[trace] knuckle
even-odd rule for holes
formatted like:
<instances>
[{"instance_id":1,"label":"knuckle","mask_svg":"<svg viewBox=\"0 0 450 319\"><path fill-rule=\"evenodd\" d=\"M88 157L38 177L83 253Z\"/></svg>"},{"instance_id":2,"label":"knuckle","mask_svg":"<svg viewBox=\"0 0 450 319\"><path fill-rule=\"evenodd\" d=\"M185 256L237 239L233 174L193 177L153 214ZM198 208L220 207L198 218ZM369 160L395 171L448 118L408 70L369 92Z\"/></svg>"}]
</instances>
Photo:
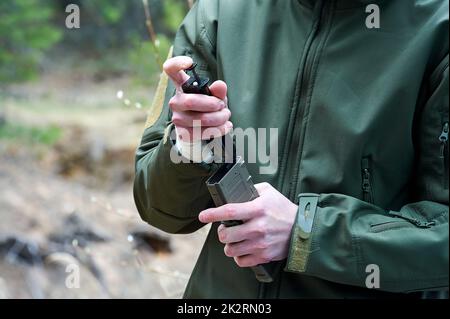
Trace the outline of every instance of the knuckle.
<instances>
[{"instance_id":1,"label":"knuckle","mask_svg":"<svg viewBox=\"0 0 450 319\"><path fill-rule=\"evenodd\" d=\"M185 95L183 105L184 105L186 109L190 109L194 107L195 103L193 96L186 94Z\"/></svg>"},{"instance_id":2,"label":"knuckle","mask_svg":"<svg viewBox=\"0 0 450 319\"><path fill-rule=\"evenodd\" d=\"M224 250L225 255L229 257L233 257L234 249L229 245L225 245Z\"/></svg>"},{"instance_id":3,"label":"knuckle","mask_svg":"<svg viewBox=\"0 0 450 319\"><path fill-rule=\"evenodd\" d=\"M218 232L225 230L226 230L226 227L222 224L221 223L218 227Z\"/></svg>"},{"instance_id":4,"label":"knuckle","mask_svg":"<svg viewBox=\"0 0 450 319\"><path fill-rule=\"evenodd\" d=\"M220 231L218 234L219 240L220 242L225 243L227 239L227 235L226 235L225 231Z\"/></svg>"},{"instance_id":5,"label":"knuckle","mask_svg":"<svg viewBox=\"0 0 450 319\"><path fill-rule=\"evenodd\" d=\"M172 118L172 122L176 125L174 126L177 126L181 124L181 120L179 116L180 115L173 114Z\"/></svg>"},{"instance_id":6,"label":"knuckle","mask_svg":"<svg viewBox=\"0 0 450 319\"><path fill-rule=\"evenodd\" d=\"M269 245L268 245L267 241L263 240L261 241L260 241L256 244L256 248L257 250L261 250L263 251L267 249Z\"/></svg>"},{"instance_id":7,"label":"knuckle","mask_svg":"<svg viewBox=\"0 0 450 319\"><path fill-rule=\"evenodd\" d=\"M222 100L218 100L220 101L215 102L213 106L215 110L216 111L220 111L225 108L225 104Z\"/></svg>"},{"instance_id":8,"label":"knuckle","mask_svg":"<svg viewBox=\"0 0 450 319\"><path fill-rule=\"evenodd\" d=\"M177 113L173 112L175 113L172 116L172 121L175 125L176 126L182 126L185 122L185 118L182 113L176 112Z\"/></svg>"},{"instance_id":9,"label":"knuckle","mask_svg":"<svg viewBox=\"0 0 450 319\"><path fill-rule=\"evenodd\" d=\"M167 72L170 68L172 64L172 63L171 59L166 60L163 64L163 70Z\"/></svg>"},{"instance_id":10,"label":"knuckle","mask_svg":"<svg viewBox=\"0 0 450 319\"><path fill-rule=\"evenodd\" d=\"M257 252L258 252L259 248L258 250L258 244L255 242L250 243L247 247L249 253L253 254Z\"/></svg>"},{"instance_id":11,"label":"knuckle","mask_svg":"<svg viewBox=\"0 0 450 319\"><path fill-rule=\"evenodd\" d=\"M231 115L231 111L227 108L225 108L224 110L223 108L223 112L225 113L226 120L230 119Z\"/></svg>"},{"instance_id":12,"label":"knuckle","mask_svg":"<svg viewBox=\"0 0 450 319\"><path fill-rule=\"evenodd\" d=\"M257 225L253 225L255 226L251 228L248 232L250 236L255 237L259 237L263 236L264 232L262 231L261 227L258 227Z\"/></svg>"},{"instance_id":13,"label":"knuckle","mask_svg":"<svg viewBox=\"0 0 450 319\"><path fill-rule=\"evenodd\" d=\"M220 130L221 130L222 135L227 134L227 133L232 131L233 127L233 126L232 122L228 121L226 122L222 125Z\"/></svg>"},{"instance_id":14,"label":"knuckle","mask_svg":"<svg viewBox=\"0 0 450 319\"><path fill-rule=\"evenodd\" d=\"M253 209L254 213L258 216L261 216L265 214L265 208L260 201L254 201L253 204Z\"/></svg>"},{"instance_id":15,"label":"knuckle","mask_svg":"<svg viewBox=\"0 0 450 319\"><path fill-rule=\"evenodd\" d=\"M202 125L205 126L211 126L212 122L212 120L210 116L206 113L204 113L199 116L199 120L200 120Z\"/></svg>"},{"instance_id":16,"label":"knuckle","mask_svg":"<svg viewBox=\"0 0 450 319\"><path fill-rule=\"evenodd\" d=\"M174 109L177 105L177 97L175 96L173 97L169 100L168 104L171 109Z\"/></svg>"},{"instance_id":17,"label":"knuckle","mask_svg":"<svg viewBox=\"0 0 450 319\"><path fill-rule=\"evenodd\" d=\"M256 222L255 229L256 233L261 235L265 235L267 225L265 221L263 220L259 220Z\"/></svg>"},{"instance_id":18,"label":"knuckle","mask_svg":"<svg viewBox=\"0 0 450 319\"><path fill-rule=\"evenodd\" d=\"M225 208L224 216L228 219L234 219L236 217L236 213L237 213L235 208L229 206Z\"/></svg>"}]
</instances>

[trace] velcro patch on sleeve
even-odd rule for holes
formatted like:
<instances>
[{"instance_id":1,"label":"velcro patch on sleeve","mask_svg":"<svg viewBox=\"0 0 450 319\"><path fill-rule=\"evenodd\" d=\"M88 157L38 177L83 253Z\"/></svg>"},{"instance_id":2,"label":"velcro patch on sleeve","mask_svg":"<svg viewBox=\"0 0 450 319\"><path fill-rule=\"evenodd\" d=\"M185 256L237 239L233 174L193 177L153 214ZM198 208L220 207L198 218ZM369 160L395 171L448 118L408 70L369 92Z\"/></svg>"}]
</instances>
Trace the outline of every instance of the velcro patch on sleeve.
<instances>
[{"instance_id":1,"label":"velcro patch on sleeve","mask_svg":"<svg viewBox=\"0 0 450 319\"><path fill-rule=\"evenodd\" d=\"M145 128L151 127L157 121L161 114L163 109L165 97L165 93L168 86L168 75L163 71L160 76L160 79L153 100L152 104L148 112L147 120L146 121ZM167 59L171 58L173 53L173 47L171 47Z\"/></svg>"}]
</instances>

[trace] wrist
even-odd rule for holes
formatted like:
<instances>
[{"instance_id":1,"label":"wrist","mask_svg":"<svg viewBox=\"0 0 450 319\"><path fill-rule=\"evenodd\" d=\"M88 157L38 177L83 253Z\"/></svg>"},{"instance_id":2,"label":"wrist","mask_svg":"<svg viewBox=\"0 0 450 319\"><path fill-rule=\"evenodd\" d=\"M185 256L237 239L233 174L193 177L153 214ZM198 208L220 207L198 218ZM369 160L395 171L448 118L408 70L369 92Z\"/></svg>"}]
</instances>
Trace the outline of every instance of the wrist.
<instances>
[{"instance_id":1,"label":"wrist","mask_svg":"<svg viewBox=\"0 0 450 319\"><path fill-rule=\"evenodd\" d=\"M183 141L180 137L177 130L175 126L176 139L175 146L181 155L195 163L200 163L202 162L207 163L211 163L213 160L213 154L210 148L207 147L206 142L201 140L193 141Z\"/></svg>"}]
</instances>

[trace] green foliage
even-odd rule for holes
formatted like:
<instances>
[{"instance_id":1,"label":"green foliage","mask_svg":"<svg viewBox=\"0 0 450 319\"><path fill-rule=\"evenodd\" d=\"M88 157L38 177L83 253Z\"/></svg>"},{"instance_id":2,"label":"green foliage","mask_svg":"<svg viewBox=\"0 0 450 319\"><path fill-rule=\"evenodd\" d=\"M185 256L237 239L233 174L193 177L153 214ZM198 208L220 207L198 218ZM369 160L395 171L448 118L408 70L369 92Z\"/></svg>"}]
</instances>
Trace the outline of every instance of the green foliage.
<instances>
[{"instance_id":1,"label":"green foliage","mask_svg":"<svg viewBox=\"0 0 450 319\"><path fill-rule=\"evenodd\" d=\"M154 47L150 40L144 41L138 39L134 39L132 49L130 52L129 60L131 64L132 75L138 84L153 85L157 83L161 71L158 65ZM184 18L188 9L186 0L166 0L160 1L163 5L162 20L164 26L168 29L170 34L174 34ZM160 31L157 35L158 40L156 44L158 51L159 58L163 61L165 60L172 44L170 38L165 34ZM156 2L154 1L150 2L150 7L152 10L152 19L156 15L151 4Z\"/></svg>"},{"instance_id":2,"label":"green foliage","mask_svg":"<svg viewBox=\"0 0 450 319\"><path fill-rule=\"evenodd\" d=\"M186 1L174 0L164 0L164 24L170 31L175 32L186 15L187 9Z\"/></svg>"},{"instance_id":3,"label":"green foliage","mask_svg":"<svg viewBox=\"0 0 450 319\"><path fill-rule=\"evenodd\" d=\"M133 47L129 54L130 70L132 77L136 79L137 84L152 85L156 84L158 80L160 72L161 72L156 61L155 53L153 45L150 40L146 41L135 39ZM172 42L165 36L160 34L158 37L158 51L162 61L166 58Z\"/></svg>"},{"instance_id":4,"label":"green foliage","mask_svg":"<svg viewBox=\"0 0 450 319\"><path fill-rule=\"evenodd\" d=\"M56 126L38 127L32 127L21 124L6 123L0 125L0 139L11 140L17 140L22 142L34 144L38 144L53 145L58 141L62 134L62 132L60 128Z\"/></svg>"},{"instance_id":5,"label":"green foliage","mask_svg":"<svg viewBox=\"0 0 450 319\"><path fill-rule=\"evenodd\" d=\"M93 1L83 1L84 9L92 15L99 19L100 24L115 24L119 22L123 17L126 11L127 7L127 1L122 1L100 0Z\"/></svg>"},{"instance_id":6,"label":"green foliage","mask_svg":"<svg viewBox=\"0 0 450 319\"><path fill-rule=\"evenodd\" d=\"M62 33L49 22L54 13L51 5L48 1L42 0L10 0L8 1L0 1L0 41L1 45L0 52L0 82L8 81L9 82L29 79L34 77L37 73L38 63L46 49L50 47L60 39Z\"/></svg>"},{"instance_id":7,"label":"green foliage","mask_svg":"<svg viewBox=\"0 0 450 319\"><path fill-rule=\"evenodd\" d=\"M130 72L140 84L156 84L160 70L146 27L142 0L23 0L0 0L0 83L8 83L28 80L36 77L41 69L46 69L57 63L76 60L75 66L67 65L79 71L87 69L95 71L96 78L106 78ZM159 40L158 48L160 60L164 61L175 32L188 10L187 0L148 0L153 25ZM68 3L76 3L80 6L81 29L65 29L64 24L67 14L64 9Z\"/></svg>"}]
</instances>

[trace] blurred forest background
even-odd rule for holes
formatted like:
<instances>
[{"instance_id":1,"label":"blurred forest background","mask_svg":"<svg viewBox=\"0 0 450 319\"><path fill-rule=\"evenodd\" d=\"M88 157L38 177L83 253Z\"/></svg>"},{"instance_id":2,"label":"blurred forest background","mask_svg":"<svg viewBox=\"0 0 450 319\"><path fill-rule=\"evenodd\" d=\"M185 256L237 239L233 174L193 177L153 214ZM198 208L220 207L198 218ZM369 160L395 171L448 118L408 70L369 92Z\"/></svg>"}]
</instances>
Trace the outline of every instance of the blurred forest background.
<instances>
[{"instance_id":1,"label":"blurred forest background","mask_svg":"<svg viewBox=\"0 0 450 319\"><path fill-rule=\"evenodd\" d=\"M145 121L160 74L160 64L166 57L177 28L192 4L190 0L9 0L0 2L0 298L176 298L181 296L202 244L206 229L189 236L169 236L140 221L132 197L132 183L134 172L134 152L139 142ZM80 7L80 29L66 29L66 6L73 3ZM152 27L156 36L151 41L144 6L149 9ZM79 268L79 288L76 274Z\"/></svg>"}]
</instances>

